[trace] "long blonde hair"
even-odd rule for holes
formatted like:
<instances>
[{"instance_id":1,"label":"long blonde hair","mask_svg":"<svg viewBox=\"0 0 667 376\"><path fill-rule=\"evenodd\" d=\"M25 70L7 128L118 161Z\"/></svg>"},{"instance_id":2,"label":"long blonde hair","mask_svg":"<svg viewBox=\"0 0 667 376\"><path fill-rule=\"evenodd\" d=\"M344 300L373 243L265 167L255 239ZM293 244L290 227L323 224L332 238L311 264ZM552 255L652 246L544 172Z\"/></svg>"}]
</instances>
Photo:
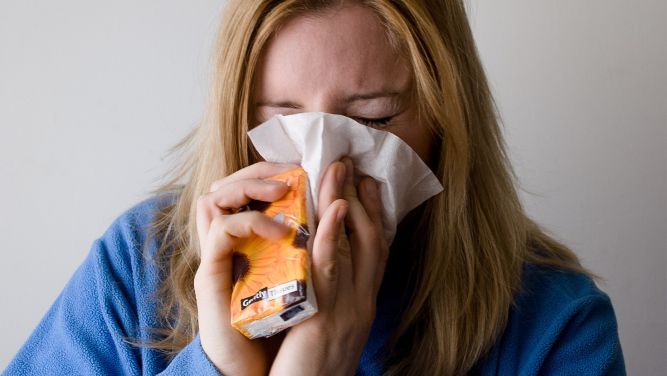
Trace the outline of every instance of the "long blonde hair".
<instances>
[{"instance_id":1,"label":"long blonde hair","mask_svg":"<svg viewBox=\"0 0 667 376\"><path fill-rule=\"evenodd\" d=\"M356 2L374 10L382 21L393 44L411 64L420 116L433 127L438 141L434 172L445 188L443 193L427 201L421 222L427 236L420 251L416 273L418 277L410 302L394 335L394 344L406 339L412 344L408 350L392 352L388 374L465 374L485 354L504 329L513 297L519 286L523 264L531 262L583 271L573 253L548 235L523 212L515 187L515 177L509 164L495 106L476 49L462 0L369 0ZM153 347L176 352L193 339L197 331L197 313L192 281L199 262L199 247L195 223L196 199L209 191L210 183L259 160L246 136L250 123L252 87L256 67L264 45L287 18L342 5L342 1L304 0L229 0L226 6L213 55L210 95L206 113L198 126L171 150L179 159L163 184L152 193L178 195L174 203L163 208L153 225L153 233L161 239L157 261L165 274L160 293L163 326Z\"/></svg>"}]
</instances>

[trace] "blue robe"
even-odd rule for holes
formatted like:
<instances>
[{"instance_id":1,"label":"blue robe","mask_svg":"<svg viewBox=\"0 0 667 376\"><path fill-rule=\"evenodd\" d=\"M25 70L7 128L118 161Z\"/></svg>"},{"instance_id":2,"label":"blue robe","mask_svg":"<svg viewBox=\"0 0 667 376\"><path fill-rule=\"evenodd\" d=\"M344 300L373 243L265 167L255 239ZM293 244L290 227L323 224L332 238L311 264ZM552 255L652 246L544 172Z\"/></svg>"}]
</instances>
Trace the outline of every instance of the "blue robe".
<instances>
[{"instance_id":1,"label":"blue robe","mask_svg":"<svg viewBox=\"0 0 667 376\"><path fill-rule=\"evenodd\" d=\"M153 255L158 245L154 239L148 243L148 252L144 255L142 245L147 236L147 227L159 207L174 199L169 196L159 196L142 201L119 216L102 236L93 242L90 252L34 331L3 373L9 375L99 375L103 374L126 375L218 375L217 370L204 353L198 336L171 360L156 350L132 345L129 341L150 338L149 329L159 327L155 294L159 281L159 274L155 265L146 255ZM484 375L623 375L625 370L614 311L608 296L597 288L591 279L584 275L526 264L522 277L522 288L518 292L503 334L487 355L475 366L475 373ZM404 278L398 273L409 255L394 250L392 245L392 254L378 300L377 314L357 370L358 375L380 375L385 366L386 345L405 305L406 299Z\"/></svg>"}]
</instances>

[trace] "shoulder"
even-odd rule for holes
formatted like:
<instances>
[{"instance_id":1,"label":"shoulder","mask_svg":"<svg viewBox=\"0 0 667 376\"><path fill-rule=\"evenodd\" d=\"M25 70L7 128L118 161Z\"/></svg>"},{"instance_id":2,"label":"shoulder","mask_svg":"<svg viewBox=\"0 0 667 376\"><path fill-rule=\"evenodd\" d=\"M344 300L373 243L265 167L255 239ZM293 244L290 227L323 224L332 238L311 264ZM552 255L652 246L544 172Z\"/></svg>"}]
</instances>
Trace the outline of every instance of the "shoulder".
<instances>
[{"instance_id":1,"label":"shoulder","mask_svg":"<svg viewBox=\"0 0 667 376\"><path fill-rule=\"evenodd\" d=\"M109 226L101 237L96 241L100 249L106 251L117 254L124 257L130 252L129 256L153 254L158 246L156 239L150 237L151 231L157 214L164 208L169 205L174 203L177 197L175 194L162 194L146 198L121 212Z\"/></svg>"},{"instance_id":2,"label":"shoulder","mask_svg":"<svg viewBox=\"0 0 667 376\"><path fill-rule=\"evenodd\" d=\"M140 327L155 327L154 313L157 307L154 295L159 287L161 275L159 262L154 257L162 239L151 236L151 228L158 212L177 198L173 195L156 195L143 200L122 211L99 238L95 240L87 257L80 268L81 275L94 286L94 290L104 306L99 309L128 313L120 321L119 326L133 325L140 322ZM136 328L128 329L123 333L134 333Z\"/></svg>"},{"instance_id":3,"label":"shoulder","mask_svg":"<svg viewBox=\"0 0 667 376\"><path fill-rule=\"evenodd\" d=\"M122 233L128 235L133 235L138 238L144 239L155 219L156 215L160 210L169 205L174 203L177 197L175 194L163 194L150 197L143 200L126 209L113 221L103 236L107 236Z\"/></svg>"},{"instance_id":4,"label":"shoulder","mask_svg":"<svg viewBox=\"0 0 667 376\"><path fill-rule=\"evenodd\" d=\"M145 367L163 367L163 358L151 350L139 348L130 344L152 338L151 328L159 327L157 304L154 294L158 281L158 270L144 257L142 244L157 210L170 202L171 197L157 196L139 202L119 215L108 228L104 234L94 241L86 258L78 268L8 369L9 374L99 374L103 371L114 374L126 374Z\"/></svg>"},{"instance_id":5,"label":"shoulder","mask_svg":"<svg viewBox=\"0 0 667 376\"><path fill-rule=\"evenodd\" d=\"M163 194L147 198L124 210L95 242L87 259L84 263L84 267L97 276L98 281L102 282L110 288L119 284L150 289L154 289L158 279L156 264L150 260L155 255L161 240L151 236L151 229L157 214L161 209L175 201L176 196L172 194Z\"/></svg>"},{"instance_id":6,"label":"shoulder","mask_svg":"<svg viewBox=\"0 0 667 376\"><path fill-rule=\"evenodd\" d=\"M552 267L527 264L523 271L520 290L516 294L514 304L511 308L505 332L490 354L501 373L539 374L566 373L590 375L624 374L623 357L618 336L617 324L612 304L608 295L598 288L594 281L585 274Z\"/></svg>"},{"instance_id":7,"label":"shoulder","mask_svg":"<svg viewBox=\"0 0 667 376\"><path fill-rule=\"evenodd\" d=\"M538 313L543 316L551 316L556 317L567 313L568 309L574 309L579 306L592 302L598 302L605 303L611 308L610 300L607 294L600 290L591 278L585 274L553 267L530 264L526 264L523 269L520 288L515 297L515 303L513 309L513 314L521 316L532 316Z\"/></svg>"}]
</instances>

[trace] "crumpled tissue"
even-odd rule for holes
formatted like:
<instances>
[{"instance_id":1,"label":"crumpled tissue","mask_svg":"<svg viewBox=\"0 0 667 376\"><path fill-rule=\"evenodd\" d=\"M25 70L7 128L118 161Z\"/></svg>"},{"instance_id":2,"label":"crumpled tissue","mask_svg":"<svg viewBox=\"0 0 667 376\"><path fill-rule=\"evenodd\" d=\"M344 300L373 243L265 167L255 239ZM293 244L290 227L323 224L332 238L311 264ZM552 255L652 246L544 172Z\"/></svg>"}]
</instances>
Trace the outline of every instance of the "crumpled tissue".
<instances>
[{"instance_id":1,"label":"crumpled tissue","mask_svg":"<svg viewBox=\"0 0 667 376\"><path fill-rule=\"evenodd\" d=\"M393 133L363 125L350 118L344 116L319 112L307 112L291 115L277 115L247 132L255 148L266 161L298 164L307 172L313 206L316 213L320 182L327 166L345 156L352 158L355 169L355 181L361 176L368 175L376 180L381 198L384 235L388 245L392 243L398 225L407 213L431 197L443 191L443 187L430 169L410 146Z\"/></svg>"}]
</instances>

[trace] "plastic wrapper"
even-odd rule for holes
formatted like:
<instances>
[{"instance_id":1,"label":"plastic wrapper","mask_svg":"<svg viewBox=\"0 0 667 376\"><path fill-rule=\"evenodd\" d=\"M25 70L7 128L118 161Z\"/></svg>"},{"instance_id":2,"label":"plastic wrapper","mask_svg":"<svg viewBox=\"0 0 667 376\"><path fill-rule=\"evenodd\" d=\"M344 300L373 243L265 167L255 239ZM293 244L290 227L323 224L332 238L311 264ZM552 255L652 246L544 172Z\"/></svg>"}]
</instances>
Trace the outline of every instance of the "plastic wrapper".
<instances>
[{"instance_id":1,"label":"plastic wrapper","mask_svg":"<svg viewBox=\"0 0 667 376\"><path fill-rule=\"evenodd\" d=\"M287 224L292 229L287 236L277 241L265 239L254 235L246 239L233 255L233 273L234 283L231 300L231 324L248 338L269 337L310 317L317 312L317 308L310 270L310 257L314 231L313 212L307 173L301 168L293 170L267 179L283 181L288 184L290 190L280 199L273 202L251 201L245 209L260 211L277 221Z\"/></svg>"}]
</instances>

